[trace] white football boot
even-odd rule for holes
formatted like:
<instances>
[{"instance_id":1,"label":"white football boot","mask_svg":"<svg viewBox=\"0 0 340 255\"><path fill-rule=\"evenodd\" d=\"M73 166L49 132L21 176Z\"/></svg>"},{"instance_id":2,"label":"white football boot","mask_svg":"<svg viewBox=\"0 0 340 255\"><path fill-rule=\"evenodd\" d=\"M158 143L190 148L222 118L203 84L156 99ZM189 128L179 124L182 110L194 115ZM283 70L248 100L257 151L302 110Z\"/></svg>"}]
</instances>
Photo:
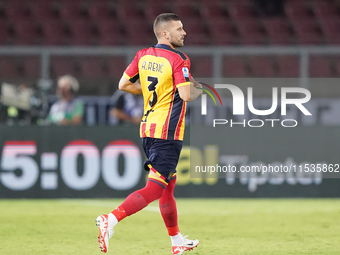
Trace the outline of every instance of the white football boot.
<instances>
[{"instance_id":1,"label":"white football boot","mask_svg":"<svg viewBox=\"0 0 340 255\"><path fill-rule=\"evenodd\" d=\"M109 240L112 236L114 232L113 229L108 227L108 215L101 215L99 216L98 216L96 220L95 219L96 224L99 228L99 234L98 241L100 245L99 248L100 248L102 252L106 253L108 250L109 244Z\"/></svg>"},{"instance_id":2,"label":"white football boot","mask_svg":"<svg viewBox=\"0 0 340 255\"><path fill-rule=\"evenodd\" d=\"M193 249L198 246L199 242L197 239L191 240L190 240L186 238L188 236L183 236L183 244L179 246L172 246L172 254L181 255L184 251L188 251Z\"/></svg>"}]
</instances>

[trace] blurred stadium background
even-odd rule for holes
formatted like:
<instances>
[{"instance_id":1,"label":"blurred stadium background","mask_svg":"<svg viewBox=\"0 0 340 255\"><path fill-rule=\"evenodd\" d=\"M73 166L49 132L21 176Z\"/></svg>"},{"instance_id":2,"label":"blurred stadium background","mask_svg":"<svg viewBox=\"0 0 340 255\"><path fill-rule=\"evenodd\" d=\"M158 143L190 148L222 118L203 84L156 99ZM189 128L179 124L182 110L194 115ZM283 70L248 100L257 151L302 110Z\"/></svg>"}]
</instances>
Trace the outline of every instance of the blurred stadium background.
<instances>
[{"instance_id":1,"label":"blurred stadium background","mask_svg":"<svg viewBox=\"0 0 340 255\"><path fill-rule=\"evenodd\" d=\"M228 148L205 147L194 150L197 160L206 164L224 163L243 164L275 163L292 164L318 163L339 164L340 131L340 0L111 0L0 0L0 83L23 85L34 90L30 109L24 111L29 121L21 122L7 104L0 104L0 182L1 254L99 254L96 241L97 230L93 221L98 214L108 212L120 204L123 198L133 191L144 186L146 172L141 168L144 158L136 125L110 125L109 112L116 103L114 94L123 71L138 50L156 43L151 24L160 12L175 12L181 17L187 34L183 50L191 59L191 73L195 78L236 83L244 92L248 86L254 87L255 104L267 107L271 100L271 87L301 86L311 91L312 97L309 109L314 116L305 119L298 111L289 112L289 116L299 120L299 127L292 129L274 128L246 129L240 128L226 129L220 140ZM339 200L318 198L340 198L340 179L328 179L317 173L297 173L292 175L254 176L247 174L240 178L219 178L215 175L189 178L190 153L184 148L180 159L175 194L178 202L181 230L202 241L195 254L339 254ZM169 254L167 235L158 212L158 205L154 203L116 228L109 253L130 254ZM80 81L79 96L85 103L84 124L76 126L46 126L44 121L55 98L57 77L70 73ZM221 94L224 107L209 107L209 117L228 118L231 110L230 94ZM190 106L191 124L204 127L198 99ZM188 125L184 144L190 145L191 132ZM274 198L270 199L225 199L230 198ZM317 198L313 199L276 199L283 198ZM206 139L208 131L199 136Z\"/></svg>"},{"instance_id":2,"label":"blurred stadium background","mask_svg":"<svg viewBox=\"0 0 340 255\"><path fill-rule=\"evenodd\" d=\"M192 73L194 77L340 77L340 53L337 47L340 42L340 25L339 2L335 0L298 0L294 1L244 0L157 1L153 0L140 1L134 0L117 1L91 0L58 1L48 0L21 0L9 1L1 0L0 5L0 15L1 49L0 76L1 80L34 84L40 79L53 79L66 73L70 73L80 79L82 84L80 94L85 95L108 95L116 89L117 80L136 51L143 46L153 45L156 41L152 31L152 22L160 12L175 12L181 17L188 33L185 43L186 49L192 60ZM238 47L238 51L234 53L234 47ZM274 49L267 47L280 47Z\"/></svg>"},{"instance_id":3,"label":"blurred stadium background","mask_svg":"<svg viewBox=\"0 0 340 255\"><path fill-rule=\"evenodd\" d=\"M175 12L181 17L187 34L183 51L189 55L192 65L191 72L194 77L231 80L242 78L295 78L295 85L310 89L314 102L313 122L303 122L301 126L308 126L312 137L327 133L326 140L332 144L325 145L325 153L335 153L338 149L340 87L339 83L340 71L340 0L201 0L197 1L183 0L164 1L150 0L143 1L131 0L112 1L100 0L0 0L0 81L17 85L25 84L36 91L38 99L46 99L47 107L32 105L31 113L39 117L24 126L9 121L8 110L3 104L0 111L1 127L2 158L0 176L1 197L121 197L145 183L140 163L144 157L141 150L136 126L113 127L108 124L109 112L115 102L110 98L117 89L117 83L127 65L132 59L137 50L156 43L151 23L160 12ZM51 103L55 101L56 80L60 75L71 74L80 81L79 95L85 102L84 125L71 127L42 126L38 120L45 117ZM233 194L233 185L217 196L323 196L339 197L338 182L324 184L329 188L316 188L321 182L314 180L296 184L302 189L292 190L290 185L275 193L241 190ZM183 170L184 179L179 184L178 196L216 196L199 189L199 181L189 181L187 173ZM28 146L29 152L24 152L24 159L30 163L8 163L7 151L16 150L16 157L22 157L21 146ZM256 98L271 98L270 87L258 84L255 93ZM133 158L124 148L126 144L139 153L138 159ZM69 148L76 148L72 159L68 158ZM85 153L87 149L95 153L95 160ZM132 182L133 166L139 169ZM224 190L225 182L219 185L217 190ZM332 156L328 160L338 163L337 158ZM216 181L207 181L206 189ZM298 132L305 135L305 128ZM277 88L288 84L276 84ZM67 161L73 168L68 170ZM304 184L312 185L308 190ZM272 189L270 182L265 185ZM111 167L117 169L112 174Z\"/></svg>"}]
</instances>

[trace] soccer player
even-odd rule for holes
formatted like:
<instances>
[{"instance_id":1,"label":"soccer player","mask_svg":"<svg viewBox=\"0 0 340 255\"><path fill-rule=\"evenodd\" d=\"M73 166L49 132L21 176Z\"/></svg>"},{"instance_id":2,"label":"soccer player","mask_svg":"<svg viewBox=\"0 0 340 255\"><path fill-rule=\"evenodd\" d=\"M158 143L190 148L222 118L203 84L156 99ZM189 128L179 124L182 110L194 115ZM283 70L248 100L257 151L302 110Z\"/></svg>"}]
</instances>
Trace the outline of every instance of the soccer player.
<instances>
[{"instance_id":1,"label":"soccer player","mask_svg":"<svg viewBox=\"0 0 340 255\"><path fill-rule=\"evenodd\" d=\"M130 194L121 205L107 215L99 215L96 220L99 231L98 241L102 252L107 252L109 239L113 234L113 227L126 217L139 211L155 200L159 199L159 208L172 243L172 254L181 254L185 251L195 248L198 244L198 240L190 240L181 234L178 226L176 202L173 195L176 179L176 168L182 147L185 123L186 102L196 99L202 92L202 85L193 80L190 74L190 60L185 54L175 49L184 45L184 37L186 33L183 28L183 24L178 16L172 13L166 13L158 15L154 22L154 32L158 41L157 45L138 51L132 62L125 71L119 83L119 89L130 93L143 94L144 102L144 114L140 127L140 134L144 151L148 159L144 164L144 168L149 171L148 179L145 187Z\"/></svg>"}]
</instances>

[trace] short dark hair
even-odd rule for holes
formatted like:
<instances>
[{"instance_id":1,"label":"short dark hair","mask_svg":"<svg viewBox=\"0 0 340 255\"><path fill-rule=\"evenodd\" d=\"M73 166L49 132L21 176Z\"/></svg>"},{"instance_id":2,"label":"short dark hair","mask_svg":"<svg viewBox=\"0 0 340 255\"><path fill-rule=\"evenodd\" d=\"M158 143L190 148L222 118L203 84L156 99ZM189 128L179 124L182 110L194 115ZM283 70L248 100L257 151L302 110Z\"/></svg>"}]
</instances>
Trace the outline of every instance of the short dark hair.
<instances>
[{"instance_id":1,"label":"short dark hair","mask_svg":"<svg viewBox=\"0 0 340 255\"><path fill-rule=\"evenodd\" d=\"M159 15L158 15L155 20L153 25L154 31L155 34L158 39L159 36L156 31L156 27L160 25L160 23L166 23L170 21L179 21L181 20L178 15L177 15L173 13L163 13Z\"/></svg>"}]
</instances>

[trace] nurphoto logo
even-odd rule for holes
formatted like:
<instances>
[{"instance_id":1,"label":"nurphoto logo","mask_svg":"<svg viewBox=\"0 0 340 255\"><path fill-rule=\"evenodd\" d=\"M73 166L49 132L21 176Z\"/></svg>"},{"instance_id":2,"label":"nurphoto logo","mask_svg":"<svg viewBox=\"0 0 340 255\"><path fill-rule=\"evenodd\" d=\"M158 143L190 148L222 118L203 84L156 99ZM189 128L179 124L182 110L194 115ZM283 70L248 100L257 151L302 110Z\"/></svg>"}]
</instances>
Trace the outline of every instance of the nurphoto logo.
<instances>
[{"instance_id":1,"label":"nurphoto logo","mask_svg":"<svg viewBox=\"0 0 340 255\"><path fill-rule=\"evenodd\" d=\"M311 99L311 95L310 91L304 88L292 87L281 87L281 116L287 116L287 105L295 105L304 115L308 116L312 115L303 104L307 103ZM296 127L298 124L297 120L293 119L251 119L247 121L245 119L240 122L235 122L231 119L213 119L213 127L220 125L225 125L229 123L231 127L238 125L245 127L247 126L252 127L261 127L265 125L265 123L271 123L271 127L274 127L276 122L280 122L281 126L286 127ZM227 89L231 92L233 101L233 115L245 115L245 97L241 89L235 85L227 84L215 84L214 88L221 89ZM264 116L270 115L275 112L278 106L278 87L272 87L272 104L270 108L265 110L255 109L253 102L253 87L247 87L247 103L248 109L253 115ZM201 115L207 115L207 98L206 94L202 94L201 99ZM219 100L222 106L221 98L213 87L203 83L202 85L206 86L215 93ZM211 93L207 90L202 88L213 100L216 106L216 101ZM294 93L299 95L299 97L289 98L288 95Z\"/></svg>"}]
</instances>

